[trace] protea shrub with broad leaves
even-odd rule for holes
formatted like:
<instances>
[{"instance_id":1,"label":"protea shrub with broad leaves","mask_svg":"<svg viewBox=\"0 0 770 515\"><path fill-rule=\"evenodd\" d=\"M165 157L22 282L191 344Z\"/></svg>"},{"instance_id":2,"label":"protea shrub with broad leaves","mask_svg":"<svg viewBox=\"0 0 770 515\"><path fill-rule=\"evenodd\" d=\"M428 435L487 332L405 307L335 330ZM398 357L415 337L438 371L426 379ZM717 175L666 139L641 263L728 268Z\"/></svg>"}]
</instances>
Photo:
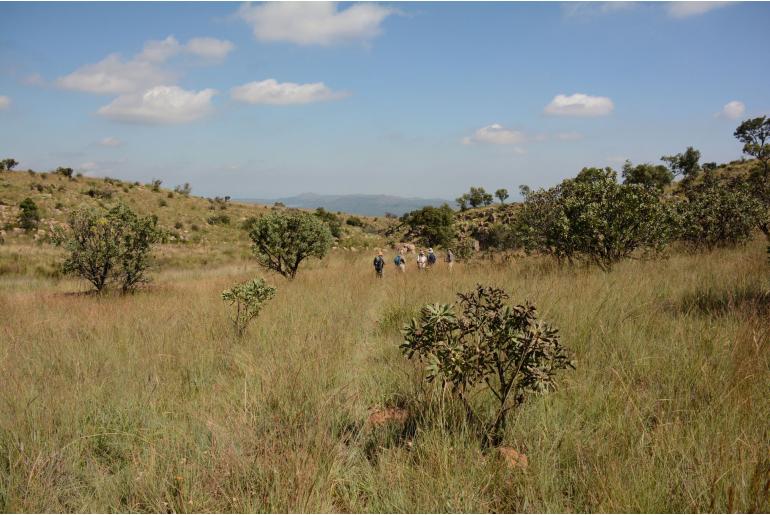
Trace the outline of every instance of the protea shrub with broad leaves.
<instances>
[{"instance_id":1,"label":"protea shrub with broad leaves","mask_svg":"<svg viewBox=\"0 0 770 515\"><path fill-rule=\"evenodd\" d=\"M540 394L555 390L557 373L561 370L574 367L566 348L562 346L558 330L538 318L535 307L528 303L521 305L507 305L509 295L502 289L478 284L474 291L458 294L458 304L434 304L423 307L419 319L415 319L403 328L404 340L400 348L409 359L416 357L425 364L427 381L442 380L463 403L470 419L479 424L483 431L483 446L499 445L504 433L508 413L523 403L528 394ZM493 397L495 408L492 420L478 415L480 409L471 404L471 398L479 389L488 390Z\"/></svg>"},{"instance_id":2,"label":"protea shrub with broad leaves","mask_svg":"<svg viewBox=\"0 0 770 515\"><path fill-rule=\"evenodd\" d=\"M268 284L262 278L257 278L236 285L229 289L222 292L221 296L224 302L230 305L234 310L230 318L236 334L239 338L243 336L251 320L258 316L265 302L273 298L276 292L276 288Z\"/></svg>"}]
</instances>

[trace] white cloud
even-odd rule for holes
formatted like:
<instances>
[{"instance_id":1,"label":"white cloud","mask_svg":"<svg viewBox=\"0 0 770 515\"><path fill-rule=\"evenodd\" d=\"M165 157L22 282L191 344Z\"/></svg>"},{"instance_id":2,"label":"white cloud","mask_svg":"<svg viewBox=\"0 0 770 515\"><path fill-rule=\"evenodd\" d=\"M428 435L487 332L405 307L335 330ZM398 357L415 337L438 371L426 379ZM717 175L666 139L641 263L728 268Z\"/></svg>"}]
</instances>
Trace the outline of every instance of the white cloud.
<instances>
[{"instance_id":1,"label":"white cloud","mask_svg":"<svg viewBox=\"0 0 770 515\"><path fill-rule=\"evenodd\" d=\"M733 100L724 105L721 111L716 115L721 117L733 120L738 118L742 116L745 112L745 105L742 101Z\"/></svg>"},{"instance_id":2,"label":"white cloud","mask_svg":"<svg viewBox=\"0 0 770 515\"><path fill-rule=\"evenodd\" d=\"M99 141L99 145L106 147L118 147L122 145L122 141L120 139L113 137L106 137Z\"/></svg>"},{"instance_id":3,"label":"white cloud","mask_svg":"<svg viewBox=\"0 0 770 515\"><path fill-rule=\"evenodd\" d=\"M173 74L159 68L155 63L149 61L136 59L128 61L123 61L118 54L111 54L100 62L83 66L70 74L57 79L57 84L65 89L101 94L114 94L129 93L159 84L174 82Z\"/></svg>"},{"instance_id":4,"label":"white cloud","mask_svg":"<svg viewBox=\"0 0 770 515\"><path fill-rule=\"evenodd\" d=\"M667 12L670 17L675 18L683 18L700 15L704 14L712 10L728 5L731 2L723 1L677 1L667 3Z\"/></svg>"},{"instance_id":5,"label":"white cloud","mask_svg":"<svg viewBox=\"0 0 770 515\"><path fill-rule=\"evenodd\" d=\"M266 2L255 6L249 3L243 4L238 11L238 15L252 26L254 35L259 41L288 42L303 45L328 45L341 42L372 40L382 32L380 25L386 17L397 11L374 3L361 3L339 10L335 2Z\"/></svg>"},{"instance_id":6,"label":"white cloud","mask_svg":"<svg viewBox=\"0 0 770 515\"><path fill-rule=\"evenodd\" d=\"M254 104L267 104L278 105L301 104L341 99L349 94L345 92L335 92L330 89L322 82L299 84L288 82L279 84L274 78L261 81L254 81L231 89L231 97L239 101Z\"/></svg>"},{"instance_id":7,"label":"white cloud","mask_svg":"<svg viewBox=\"0 0 770 515\"><path fill-rule=\"evenodd\" d=\"M199 91L188 91L176 86L157 86L142 93L121 95L109 104L100 108L97 113L115 121L154 125L187 123L203 117L212 111L211 100L216 93L214 89L206 89Z\"/></svg>"},{"instance_id":8,"label":"white cloud","mask_svg":"<svg viewBox=\"0 0 770 515\"><path fill-rule=\"evenodd\" d=\"M571 131L573 132L564 132L555 134L555 138L562 141L575 141L583 139L583 134L577 132Z\"/></svg>"},{"instance_id":9,"label":"white cloud","mask_svg":"<svg viewBox=\"0 0 770 515\"><path fill-rule=\"evenodd\" d=\"M143 61L154 63L162 63L181 52L182 47L178 41L172 36L168 36L165 40L151 40L146 42L141 53L136 56L134 60Z\"/></svg>"},{"instance_id":10,"label":"white cloud","mask_svg":"<svg viewBox=\"0 0 770 515\"><path fill-rule=\"evenodd\" d=\"M10 105L11 101L9 97L0 95L0 110L7 108Z\"/></svg>"},{"instance_id":11,"label":"white cloud","mask_svg":"<svg viewBox=\"0 0 770 515\"><path fill-rule=\"evenodd\" d=\"M561 116L568 116L589 117L609 115L614 110L614 105L611 99L607 97L592 96L580 93L567 96L563 94L556 95L550 103L545 108L545 113L550 115Z\"/></svg>"},{"instance_id":12,"label":"white cloud","mask_svg":"<svg viewBox=\"0 0 770 515\"><path fill-rule=\"evenodd\" d=\"M208 37L202 37L189 40L185 48L188 52L205 59L214 60L222 60L235 48L234 44L229 41Z\"/></svg>"},{"instance_id":13,"label":"white cloud","mask_svg":"<svg viewBox=\"0 0 770 515\"><path fill-rule=\"evenodd\" d=\"M515 145L524 143L529 139L524 132L508 129L499 124L495 123L476 130L472 136L463 139L463 144L484 143L500 145Z\"/></svg>"},{"instance_id":14,"label":"white cloud","mask_svg":"<svg viewBox=\"0 0 770 515\"><path fill-rule=\"evenodd\" d=\"M611 1L607 2L579 1L567 2L562 4L562 11L565 18L592 18L596 16L631 10L637 6L637 2L629 1Z\"/></svg>"},{"instance_id":15,"label":"white cloud","mask_svg":"<svg viewBox=\"0 0 770 515\"><path fill-rule=\"evenodd\" d=\"M113 53L97 63L84 65L68 75L58 78L56 82L60 88L99 94L124 94L138 92L158 85L175 83L176 75L162 67L168 60L182 53L189 53L213 61L222 59L235 47L231 42L212 38L192 38L184 47L172 35L162 40L150 40L145 43L142 51L129 60L124 60L119 54Z\"/></svg>"}]
</instances>

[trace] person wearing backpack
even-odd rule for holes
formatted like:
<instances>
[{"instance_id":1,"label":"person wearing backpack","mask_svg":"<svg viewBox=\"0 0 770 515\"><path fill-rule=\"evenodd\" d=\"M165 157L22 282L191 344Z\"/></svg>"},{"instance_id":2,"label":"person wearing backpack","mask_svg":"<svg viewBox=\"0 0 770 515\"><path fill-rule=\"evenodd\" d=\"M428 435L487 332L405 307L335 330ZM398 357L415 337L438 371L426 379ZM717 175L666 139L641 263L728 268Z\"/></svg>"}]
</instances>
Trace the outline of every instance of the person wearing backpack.
<instances>
[{"instance_id":1,"label":"person wearing backpack","mask_svg":"<svg viewBox=\"0 0 770 515\"><path fill-rule=\"evenodd\" d=\"M428 248L428 256L427 260L428 262L428 266L432 268L436 263L437 262L437 258L432 248Z\"/></svg>"},{"instance_id":2,"label":"person wearing backpack","mask_svg":"<svg viewBox=\"0 0 770 515\"><path fill-rule=\"evenodd\" d=\"M397 254L394 259L394 264L399 268L402 273L404 273L406 269L405 260L405 259L401 254Z\"/></svg>"},{"instance_id":3,"label":"person wearing backpack","mask_svg":"<svg viewBox=\"0 0 770 515\"><path fill-rule=\"evenodd\" d=\"M446 256L445 260L450 271L451 271L454 264L455 258L453 253L451 249L447 249Z\"/></svg>"},{"instance_id":4,"label":"person wearing backpack","mask_svg":"<svg viewBox=\"0 0 770 515\"><path fill-rule=\"evenodd\" d=\"M420 250L416 260L418 268L419 271L425 270L427 259L425 255L423 250Z\"/></svg>"},{"instance_id":5,"label":"person wearing backpack","mask_svg":"<svg viewBox=\"0 0 770 515\"><path fill-rule=\"evenodd\" d=\"M385 263L382 252L381 250L374 259L373 264L378 278L382 278L384 270Z\"/></svg>"}]
</instances>

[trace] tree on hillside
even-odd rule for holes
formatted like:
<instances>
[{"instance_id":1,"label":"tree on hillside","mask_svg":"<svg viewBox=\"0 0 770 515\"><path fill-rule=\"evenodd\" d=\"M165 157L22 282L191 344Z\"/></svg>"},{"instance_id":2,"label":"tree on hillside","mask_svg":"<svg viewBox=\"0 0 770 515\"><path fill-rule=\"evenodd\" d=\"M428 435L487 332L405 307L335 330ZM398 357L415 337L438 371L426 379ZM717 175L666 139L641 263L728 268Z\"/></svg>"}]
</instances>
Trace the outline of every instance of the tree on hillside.
<instances>
[{"instance_id":1,"label":"tree on hillside","mask_svg":"<svg viewBox=\"0 0 770 515\"><path fill-rule=\"evenodd\" d=\"M609 167L604 168L590 167L584 167L573 180L577 182L592 182L605 180L610 177L616 177L615 171Z\"/></svg>"},{"instance_id":2,"label":"tree on hillside","mask_svg":"<svg viewBox=\"0 0 770 515\"><path fill-rule=\"evenodd\" d=\"M645 163L634 166L628 159L623 166L622 173L624 184L636 184L653 188L662 191L672 183L674 177L672 172L666 167L662 165L654 165Z\"/></svg>"},{"instance_id":3,"label":"tree on hillside","mask_svg":"<svg viewBox=\"0 0 770 515\"><path fill-rule=\"evenodd\" d=\"M333 237L338 238L342 237L342 225L339 217L335 214L326 210L322 207L318 207L314 214L320 219L326 223Z\"/></svg>"},{"instance_id":4,"label":"tree on hillside","mask_svg":"<svg viewBox=\"0 0 770 515\"><path fill-rule=\"evenodd\" d=\"M56 234L56 243L63 245L70 253L62 266L65 273L78 276L89 281L99 293L112 281L118 281L124 294L133 291L138 284L146 281L145 273L149 265L149 256L152 245L158 241L157 218L153 216L147 217L139 217L125 205L119 204L109 210L86 207L82 207L72 212L69 218L69 232Z\"/></svg>"},{"instance_id":5,"label":"tree on hillside","mask_svg":"<svg viewBox=\"0 0 770 515\"><path fill-rule=\"evenodd\" d=\"M660 159L668 164L675 177L680 175L686 183L695 178L700 171L699 161L701 156L700 151L688 146L684 153L680 153L670 156L662 156Z\"/></svg>"},{"instance_id":6,"label":"tree on hillside","mask_svg":"<svg viewBox=\"0 0 770 515\"><path fill-rule=\"evenodd\" d=\"M272 212L259 218L251 227L249 235L253 243L252 248L258 262L261 266L273 270L289 279L294 278L302 261L310 257L321 259L325 256L332 244L332 235L328 227L323 221L313 214L302 212L283 213L279 212Z\"/></svg>"},{"instance_id":7,"label":"tree on hillside","mask_svg":"<svg viewBox=\"0 0 770 515\"><path fill-rule=\"evenodd\" d=\"M751 172L749 178L753 194L764 207L763 212L759 218L758 225L766 237L770 239L770 118L764 116L743 121L735 131L734 136L744 144L742 152L755 158L760 166Z\"/></svg>"},{"instance_id":8,"label":"tree on hillside","mask_svg":"<svg viewBox=\"0 0 770 515\"><path fill-rule=\"evenodd\" d=\"M174 188L174 192L178 193L184 196L189 196L192 190L191 185L187 182L186 181L183 185L179 185Z\"/></svg>"},{"instance_id":9,"label":"tree on hillside","mask_svg":"<svg viewBox=\"0 0 770 515\"><path fill-rule=\"evenodd\" d=\"M18 222L20 227L26 231L30 231L36 229L40 220L40 215L38 207L34 201L29 198L25 198L19 205L20 212Z\"/></svg>"},{"instance_id":10,"label":"tree on hillside","mask_svg":"<svg viewBox=\"0 0 770 515\"><path fill-rule=\"evenodd\" d=\"M509 194L507 189L503 188L496 190L495 195L499 200L501 204L504 204L506 199L509 198Z\"/></svg>"},{"instance_id":11,"label":"tree on hillside","mask_svg":"<svg viewBox=\"0 0 770 515\"><path fill-rule=\"evenodd\" d=\"M676 206L680 221L680 239L695 249L709 249L735 246L749 240L763 213L763 206L753 193L750 184L740 177L720 177L714 172L704 172L702 180L691 183L680 191L680 200Z\"/></svg>"},{"instance_id":12,"label":"tree on hillside","mask_svg":"<svg viewBox=\"0 0 770 515\"><path fill-rule=\"evenodd\" d=\"M745 145L742 149L744 153L753 157L758 160L762 167L765 175L770 173L769 167L770 155L770 118L763 116L743 121L735 131L734 136Z\"/></svg>"},{"instance_id":13,"label":"tree on hillside","mask_svg":"<svg viewBox=\"0 0 770 515\"><path fill-rule=\"evenodd\" d=\"M530 193L526 198L518 215L516 224L517 238L525 248L571 261L579 256L595 264L604 270L608 270L618 261L629 256L637 249L658 250L670 240L673 234L672 212L656 193L648 188L632 184L619 184L612 170L595 170L564 181L557 187Z\"/></svg>"},{"instance_id":14,"label":"tree on hillside","mask_svg":"<svg viewBox=\"0 0 770 515\"><path fill-rule=\"evenodd\" d=\"M5 171L10 171L19 164L15 159L11 158L7 158L0 161L0 171L7 170Z\"/></svg>"},{"instance_id":15,"label":"tree on hillside","mask_svg":"<svg viewBox=\"0 0 770 515\"><path fill-rule=\"evenodd\" d=\"M456 203L458 204L460 211L466 211L468 208L468 194L464 194L462 195L456 199Z\"/></svg>"},{"instance_id":16,"label":"tree on hillside","mask_svg":"<svg viewBox=\"0 0 770 515\"><path fill-rule=\"evenodd\" d=\"M446 203L439 207L427 206L420 209L406 214L401 218L410 228L426 245L433 246L449 246L455 237L454 223L454 212Z\"/></svg>"},{"instance_id":17,"label":"tree on hillside","mask_svg":"<svg viewBox=\"0 0 770 515\"><path fill-rule=\"evenodd\" d=\"M61 175L70 179L72 179L72 178L74 171L72 168L66 167L58 167L55 171L54 173Z\"/></svg>"}]
</instances>

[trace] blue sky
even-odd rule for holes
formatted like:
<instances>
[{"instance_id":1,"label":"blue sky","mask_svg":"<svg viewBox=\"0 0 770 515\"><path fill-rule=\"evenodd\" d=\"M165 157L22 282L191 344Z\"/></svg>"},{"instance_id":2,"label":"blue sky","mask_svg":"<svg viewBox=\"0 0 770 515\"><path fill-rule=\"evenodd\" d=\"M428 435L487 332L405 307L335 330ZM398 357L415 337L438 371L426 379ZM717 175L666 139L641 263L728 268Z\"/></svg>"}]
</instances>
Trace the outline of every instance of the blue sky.
<instances>
[{"instance_id":1,"label":"blue sky","mask_svg":"<svg viewBox=\"0 0 770 515\"><path fill-rule=\"evenodd\" d=\"M453 198L472 185L516 190L518 185L549 186L587 166L621 166L624 159L648 163L692 145L701 150L705 161L728 161L740 157L740 147L731 134L741 119L770 113L770 69L767 51L770 3L434 3L246 4L224 3L0 3L0 153L38 171L66 165L90 174L145 181L160 177L168 187L190 181L196 194L241 197L274 197L303 193L375 193Z\"/></svg>"}]
</instances>

